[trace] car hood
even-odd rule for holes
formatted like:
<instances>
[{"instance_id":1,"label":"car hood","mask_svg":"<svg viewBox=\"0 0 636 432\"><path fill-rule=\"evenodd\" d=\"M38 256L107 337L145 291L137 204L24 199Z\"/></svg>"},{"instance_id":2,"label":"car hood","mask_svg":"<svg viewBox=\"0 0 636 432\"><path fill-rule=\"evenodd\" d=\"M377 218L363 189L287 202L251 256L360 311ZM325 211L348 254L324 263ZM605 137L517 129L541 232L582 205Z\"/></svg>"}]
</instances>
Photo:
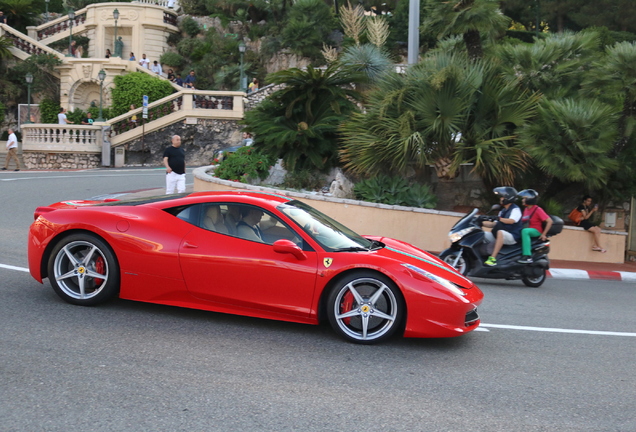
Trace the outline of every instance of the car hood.
<instances>
[{"instance_id":1,"label":"car hood","mask_svg":"<svg viewBox=\"0 0 636 432\"><path fill-rule=\"evenodd\" d=\"M378 240L387 246L376 251L381 256L394 261L415 266L421 269L448 280L464 288L469 288L473 286L473 282L463 276L450 266L435 256L408 243L387 237L364 236L372 240Z\"/></svg>"}]
</instances>

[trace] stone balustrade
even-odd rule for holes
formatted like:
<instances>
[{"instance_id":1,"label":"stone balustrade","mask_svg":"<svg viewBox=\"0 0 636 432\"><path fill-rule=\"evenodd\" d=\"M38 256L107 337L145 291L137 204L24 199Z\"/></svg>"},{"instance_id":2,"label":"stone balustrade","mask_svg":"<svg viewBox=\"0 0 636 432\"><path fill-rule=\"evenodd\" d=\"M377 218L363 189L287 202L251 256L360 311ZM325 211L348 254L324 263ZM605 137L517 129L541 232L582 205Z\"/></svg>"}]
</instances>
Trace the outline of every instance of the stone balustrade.
<instances>
[{"instance_id":1,"label":"stone balustrade","mask_svg":"<svg viewBox=\"0 0 636 432\"><path fill-rule=\"evenodd\" d=\"M21 128L22 134L22 154L24 163L27 169L81 169L96 168L100 166L102 155L102 146L103 138L102 127L97 125L65 125L43 124L23 124Z\"/></svg>"},{"instance_id":2,"label":"stone balustrade","mask_svg":"<svg viewBox=\"0 0 636 432\"><path fill-rule=\"evenodd\" d=\"M101 126L75 125L35 124L24 124L21 126L23 146L23 151L62 152L85 153L97 153L101 152Z\"/></svg>"}]
</instances>

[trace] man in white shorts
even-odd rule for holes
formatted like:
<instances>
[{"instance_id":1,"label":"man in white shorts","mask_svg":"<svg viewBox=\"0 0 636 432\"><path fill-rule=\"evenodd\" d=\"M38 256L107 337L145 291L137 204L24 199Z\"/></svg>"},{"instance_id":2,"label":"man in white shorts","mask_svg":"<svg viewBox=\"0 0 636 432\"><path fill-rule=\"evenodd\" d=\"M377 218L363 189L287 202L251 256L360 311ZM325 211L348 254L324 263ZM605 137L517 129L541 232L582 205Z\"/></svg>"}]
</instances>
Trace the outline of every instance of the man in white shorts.
<instances>
[{"instance_id":1,"label":"man in white shorts","mask_svg":"<svg viewBox=\"0 0 636 432\"><path fill-rule=\"evenodd\" d=\"M503 207L499 213L497 222L483 222L484 226L492 227L494 236L495 245L492 253L484 263L487 266L496 266L497 262L496 258L503 245L512 245L517 243L521 237L521 231L523 227L521 222L522 214L522 210L513 202L516 200L518 193L513 187L496 187L492 192L500 198L500 203Z\"/></svg>"},{"instance_id":2,"label":"man in white shorts","mask_svg":"<svg viewBox=\"0 0 636 432\"><path fill-rule=\"evenodd\" d=\"M172 138L172 144L165 149L163 156L163 162L166 169L166 194L173 194L176 187L177 193L181 193L185 192L186 169L185 164L185 153L183 148L181 148L181 139L179 135L174 135Z\"/></svg>"}]
</instances>

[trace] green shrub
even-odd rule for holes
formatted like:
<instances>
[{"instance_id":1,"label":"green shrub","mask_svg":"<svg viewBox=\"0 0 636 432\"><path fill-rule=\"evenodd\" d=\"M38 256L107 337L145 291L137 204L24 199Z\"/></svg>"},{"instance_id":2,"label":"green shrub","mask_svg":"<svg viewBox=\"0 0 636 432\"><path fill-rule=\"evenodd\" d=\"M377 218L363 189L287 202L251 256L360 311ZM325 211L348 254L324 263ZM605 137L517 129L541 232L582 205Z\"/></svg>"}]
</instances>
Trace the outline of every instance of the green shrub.
<instances>
[{"instance_id":1,"label":"green shrub","mask_svg":"<svg viewBox=\"0 0 636 432\"><path fill-rule=\"evenodd\" d=\"M357 199L365 201L381 203L391 205L399 205L412 207L429 208L434 208L437 202L436 198L428 185L415 184L410 184L402 177L390 177L381 175L370 179L364 180L356 184L354 188L354 193Z\"/></svg>"},{"instance_id":2,"label":"green shrub","mask_svg":"<svg viewBox=\"0 0 636 432\"><path fill-rule=\"evenodd\" d=\"M281 33L283 44L299 55L313 59L322 59L321 49L323 43L330 44L330 35L336 26L336 22L332 14L330 7L322 0L297 0L289 10L288 19Z\"/></svg>"},{"instance_id":3,"label":"green shrub","mask_svg":"<svg viewBox=\"0 0 636 432\"><path fill-rule=\"evenodd\" d=\"M238 149L235 153L231 154L224 159L215 170L215 176L227 180L239 181L245 183L250 179L260 178L262 180L268 176L270 166L274 163L274 159L261 153L252 147L245 146Z\"/></svg>"},{"instance_id":4,"label":"green shrub","mask_svg":"<svg viewBox=\"0 0 636 432\"><path fill-rule=\"evenodd\" d=\"M59 112L60 106L59 102L49 99L43 99L39 104L41 123L51 123L55 124L58 120L57 116Z\"/></svg>"},{"instance_id":5,"label":"green shrub","mask_svg":"<svg viewBox=\"0 0 636 432\"><path fill-rule=\"evenodd\" d=\"M130 110L130 105L133 104L138 107L142 105L143 96L147 94L150 103L168 96L172 94L174 90L169 82L152 76L142 72L136 72L128 74L114 77L115 87L112 91L112 101L111 113L114 117L125 113Z\"/></svg>"},{"instance_id":6,"label":"green shrub","mask_svg":"<svg viewBox=\"0 0 636 432\"><path fill-rule=\"evenodd\" d=\"M6 113L6 107L0 100L0 123L2 123L4 121Z\"/></svg>"},{"instance_id":7,"label":"green shrub","mask_svg":"<svg viewBox=\"0 0 636 432\"><path fill-rule=\"evenodd\" d=\"M538 203L544 210L548 214L557 216L562 218L565 216L564 211L565 211L562 202L553 198L542 200Z\"/></svg>"},{"instance_id":8,"label":"green shrub","mask_svg":"<svg viewBox=\"0 0 636 432\"><path fill-rule=\"evenodd\" d=\"M170 52L166 52L160 56L160 63L163 65L167 65L175 68L176 69L181 70L186 63L186 59L178 53Z\"/></svg>"},{"instance_id":9,"label":"green shrub","mask_svg":"<svg viewBox=\"0 0 636 432\"><path fill-rule=\"evenodd\" d=\"M80 108L76 108L71 112L67 112L67 120L68 120L74 123L73 124L77 125L81 125L81 121L86 117L86 113L81 109Z\"/></svg>"},{"instance_id":10,"label":"green shrub","mask_svg":"<svg viewBox=\"0 0 636 432\"><path fill-rule=\"evenodd\" d=\"M320 189L324 184L323 177L314 171L304 169L296 172L288 172L285 176L282 186L288 189L305 190L315 190Z\"/></svg>"},{"instance_id":11,"label":"green shrub","mask_svg":"<svg viewBox=\"0 0 636 432\"><path fill-rule=\"evenodd\" d=\"M197 36L200 33L201 29L199 26L198 22L191 17L190 16L186 16L179 25L180 29L188 35L193 38Z\"/></svg>"}]
</instances>

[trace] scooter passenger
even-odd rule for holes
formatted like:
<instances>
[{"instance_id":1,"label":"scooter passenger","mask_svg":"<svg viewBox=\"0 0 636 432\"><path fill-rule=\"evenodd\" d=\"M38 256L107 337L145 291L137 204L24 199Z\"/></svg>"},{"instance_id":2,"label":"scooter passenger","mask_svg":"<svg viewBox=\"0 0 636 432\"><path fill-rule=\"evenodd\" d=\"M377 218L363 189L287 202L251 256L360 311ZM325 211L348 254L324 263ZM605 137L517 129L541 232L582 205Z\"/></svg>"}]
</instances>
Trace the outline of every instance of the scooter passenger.
<instances>
[{"instance_id":1,"label":"scooter passenger","mask_svg":"<svg viewBox=\"0 0 636 432\"><path fill-rule=\"evenodd\" d=\"M547 234L551 227L553 222L549 216L542 208L537 205L538 193L532 189L527 189L520 192L518 196L522 198L522 202L525 207L522 218L522 224L528 226L523 228L521 233L522 249L522 258L516 262L523 264L529 264L533 262L531 254L531 249L532 237L538 237L544 241L547 239Z\"/></svg>"},{"instance_id":2,"label":"scooter passenger","mask_svg":"<svg viewBox=\"0 0 636 432\"><path fill-rule=\"evenodd\" d=\"M493 189L493 193L499 197L501 206L503 207L499 213L497 222L484 221L483 225L487 227L492 227L492 234L495 240L494 248L492 253L484 263L484 265L492 267L497 265L496 258L503 245L512 245L517 243L521 237L522 224L521 222L522 214L521 210L514 202L517 197L517 191L512 187L498 187Z\"/></svg>"}]
</instances>

